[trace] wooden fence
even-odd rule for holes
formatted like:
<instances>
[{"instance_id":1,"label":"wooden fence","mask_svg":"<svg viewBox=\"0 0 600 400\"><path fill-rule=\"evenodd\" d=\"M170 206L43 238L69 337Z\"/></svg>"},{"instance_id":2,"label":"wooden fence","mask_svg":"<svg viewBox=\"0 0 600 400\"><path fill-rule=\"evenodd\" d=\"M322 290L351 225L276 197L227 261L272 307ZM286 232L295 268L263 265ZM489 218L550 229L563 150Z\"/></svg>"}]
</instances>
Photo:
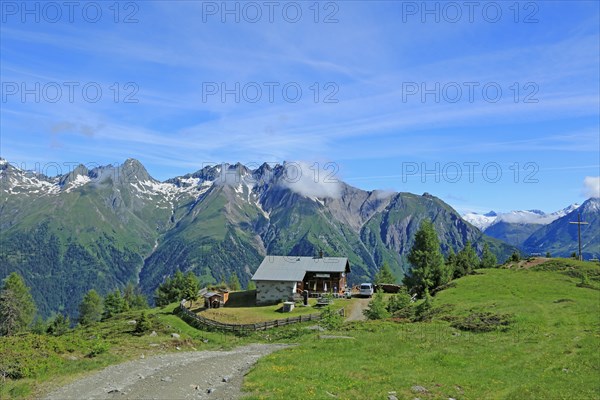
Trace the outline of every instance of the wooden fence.
<instances>
[{"instance_id":1,"label":"wooden fence","mask_svg":"<svg viewBox=\"0 0 600 400\"><path fill-rule=\"evenodd\" d=\"M189 324L200 329L204 329L226 331L244 333L284 326L297 323L313 321L317 321L321 319L321 314L318 313L267 321L253 324L230 324L224 323L203 317L194 313L183 306L179 306L178 309L178 314ZM345 316L343 307L338 312L341 316Z\"/></svg>"}]
</instances>

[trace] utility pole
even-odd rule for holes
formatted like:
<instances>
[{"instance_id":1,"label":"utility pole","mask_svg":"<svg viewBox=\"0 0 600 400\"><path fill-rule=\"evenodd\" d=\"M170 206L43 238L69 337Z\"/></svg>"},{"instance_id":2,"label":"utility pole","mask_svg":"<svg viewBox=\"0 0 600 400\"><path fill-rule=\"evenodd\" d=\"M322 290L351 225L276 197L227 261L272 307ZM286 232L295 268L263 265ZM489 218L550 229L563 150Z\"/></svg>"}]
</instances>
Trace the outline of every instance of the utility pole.
<instances>
[{"instance_id":1,"label":"utility pole","mask_svg":"<svg viewBox=\"0 0 600 400\"><path fill-rule=\"evenodd\" d=\"M571 224L577 224L578 226L578 234L579 254L579 260L583 262L582 255L581 236L581 225L586 224L588 224L588 222L585 222L581 221L581 215L579 211L578 213L578 221L576 222L568 222Z\"/></svg>"}]
</instances>

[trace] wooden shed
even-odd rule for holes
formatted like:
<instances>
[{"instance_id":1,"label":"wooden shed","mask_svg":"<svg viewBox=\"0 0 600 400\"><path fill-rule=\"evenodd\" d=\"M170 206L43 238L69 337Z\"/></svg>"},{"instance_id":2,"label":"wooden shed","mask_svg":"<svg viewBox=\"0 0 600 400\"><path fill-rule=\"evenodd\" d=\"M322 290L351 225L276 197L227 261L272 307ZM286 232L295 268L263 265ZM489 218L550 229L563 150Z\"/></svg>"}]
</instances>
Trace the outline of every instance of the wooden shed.
<instances>
[{"instance_id":1,"label":"wooden shed","mask_svg":"<svg viewBox=\"0 0 600 400\"><path fill-rule=\"evenodd\" d=\"M213 291L203 290L199 293L204 299L204 308L219 308L223 306L228 302L229 292L225 290Z\"/></svg>"}]
</instances>

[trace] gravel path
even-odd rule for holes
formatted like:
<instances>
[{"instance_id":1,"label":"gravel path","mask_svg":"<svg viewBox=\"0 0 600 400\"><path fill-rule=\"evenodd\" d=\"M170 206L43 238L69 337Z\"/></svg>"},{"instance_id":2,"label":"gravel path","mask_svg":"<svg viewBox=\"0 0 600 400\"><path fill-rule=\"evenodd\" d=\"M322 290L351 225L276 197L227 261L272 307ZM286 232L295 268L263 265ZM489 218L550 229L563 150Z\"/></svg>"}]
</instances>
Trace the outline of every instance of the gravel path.
<instances>
[{"instance_id":1,"label":"gravel path","mask_svg":"<svg viewBox=\"0 0 600 400\"><path fill-rule=\"evenodd\" d=\"M355 299L354 303L350 311L346 321L360 321L367 320L363 312L368 306L371 299L369 298L358 298L360 299Z\"/></svg>"},{"instance_id":2,"label":"gravel path","mask_svg":"<svg viewBox=\"0 0 600 400\"><path fill-rule=\"evenodd\" d=\"M241 397L241 387L244 375L259 358L288 346L284 345L253 344L228 351L205 351L177 353L154 356L108 367L100 372L74 382L49 394L45 399L49 400L88 399L236 399Z\"/></svg>"}]
</instances>

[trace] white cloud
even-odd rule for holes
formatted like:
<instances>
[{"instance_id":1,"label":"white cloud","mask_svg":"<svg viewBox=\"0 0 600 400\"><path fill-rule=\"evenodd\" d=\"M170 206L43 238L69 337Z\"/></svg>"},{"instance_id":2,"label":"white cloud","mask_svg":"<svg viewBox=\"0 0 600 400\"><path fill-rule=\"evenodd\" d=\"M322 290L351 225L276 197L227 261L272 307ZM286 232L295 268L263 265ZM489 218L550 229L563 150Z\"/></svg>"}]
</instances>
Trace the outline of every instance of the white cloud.
<instances>
[{"instance_id":1,"label":"white cloud","mask_svg":"<svg viewBox=\"0 0 600 400\"><path fill-rule=\"evenodd\" d=\"M341 194L341 186L340 182L335 175L336 170L331 168L336 165L332 163L318 163L310 164L303 162L288 162L284 163L285 171L282 182L284 186L301 195L311 198L339 198Z\"/></svg>"},{"instance_id":2,"label":"white cloud","mask_svg":"<svg viewBox=\"0 0 600 400\"><path fill-rule=\"evenodd\" d=\"M583 184L584 184L583 193L586 197L590 198L600 198L600 176L593 177L589 176L585 178Z\"/></svg>"},{"instance_id":3,"label":"white cloud","mask_svg":"<svg viewBox=\"0 0 600 400\"><path fill-rule=\"evenodd\" d=\"M398 193L392 189L384 189L382 190L375 190L373 193L376 199L381 200L385 199Z\"/></svg>"},{"instance_id":4,"label":"white cloud","mask_svg":"<svg viewBox=\"0 0 600 400\"><path fill-rule=\"evenodd\" d=\"M534 212L528 211L512 211L514 212L501 214L496 218L495 222L503 221L509 223L532 224L537 224L544 225L553 222L557 217L551 214L539 214Z\"/></svg>"}]
</instances>

